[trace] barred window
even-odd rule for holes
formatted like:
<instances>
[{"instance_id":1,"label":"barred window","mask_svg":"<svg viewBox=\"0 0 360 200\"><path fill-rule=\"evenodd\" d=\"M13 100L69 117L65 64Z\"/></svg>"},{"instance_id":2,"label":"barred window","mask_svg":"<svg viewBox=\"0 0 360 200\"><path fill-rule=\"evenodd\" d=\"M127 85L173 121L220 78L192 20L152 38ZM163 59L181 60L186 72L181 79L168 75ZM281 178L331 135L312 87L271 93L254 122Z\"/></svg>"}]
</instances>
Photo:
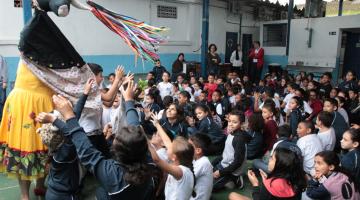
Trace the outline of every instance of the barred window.
<instances>
[{"instance_id":1,"label":"barred window","mask_svg":"<svg viewBox=\"0 0 360 200\"><path fill-rule=\"evenodd\" d=\"M169 18L176 19L177 17L177 7L170 6L158 5L157 8L157 16L160 18Z\"/></svg>"}]
</instances>

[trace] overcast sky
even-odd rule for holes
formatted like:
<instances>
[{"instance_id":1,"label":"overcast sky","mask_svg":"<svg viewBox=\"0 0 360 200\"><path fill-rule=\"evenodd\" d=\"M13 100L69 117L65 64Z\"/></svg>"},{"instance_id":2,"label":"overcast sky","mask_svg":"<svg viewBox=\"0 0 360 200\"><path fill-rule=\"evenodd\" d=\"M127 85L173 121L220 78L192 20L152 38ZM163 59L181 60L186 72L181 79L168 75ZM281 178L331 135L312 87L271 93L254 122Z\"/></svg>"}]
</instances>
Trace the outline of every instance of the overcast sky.
<instances>
[{"instance_id":1,"label":"overcast sky","mask_svg":"<svg viewBox=\"0 0 360 200\"><path fill-rule=\"evenodd\" d=\"M305 1L307 0L294 0L295 4L305 4ZM282 4L286 4L289 0L279 0L279 3ZM278 0L270 0L270 2L275 2ZM327 1L332 1L330 0L324 0Z\"/></svg>"}]
</instances>

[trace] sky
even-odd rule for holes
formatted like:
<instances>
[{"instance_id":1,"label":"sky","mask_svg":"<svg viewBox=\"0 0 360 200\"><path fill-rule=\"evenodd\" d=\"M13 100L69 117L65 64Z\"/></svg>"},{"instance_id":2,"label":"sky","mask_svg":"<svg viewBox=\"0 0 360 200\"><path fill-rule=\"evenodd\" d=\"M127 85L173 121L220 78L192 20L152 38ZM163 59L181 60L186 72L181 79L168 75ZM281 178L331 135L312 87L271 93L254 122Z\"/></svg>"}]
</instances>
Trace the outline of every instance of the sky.
<instances>
[{"instance_id":1,"label":"sky","mask_svg":"<svg viewBox=\"0 0 360 200\"><path fill-rule=\"evenodd\" d=\"M305 4L305 1L307 0L294 0L295 5L298 4ZM279 0L279 3L282 4L286 4L289 0ZM274 2L274 3L278 0L270 0L270 2ZM327 1L332 1L330 0L324 0Z\"/></svg>"}]
</instances>

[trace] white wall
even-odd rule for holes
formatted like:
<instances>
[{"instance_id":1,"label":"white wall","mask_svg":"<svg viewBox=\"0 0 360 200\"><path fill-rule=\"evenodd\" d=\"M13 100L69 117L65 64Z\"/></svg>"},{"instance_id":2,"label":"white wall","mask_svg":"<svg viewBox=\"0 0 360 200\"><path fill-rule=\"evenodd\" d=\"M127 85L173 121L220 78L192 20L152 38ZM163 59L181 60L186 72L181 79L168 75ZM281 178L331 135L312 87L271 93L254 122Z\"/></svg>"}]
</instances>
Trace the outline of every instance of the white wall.
<instances>
[{"instance_id":1,"label":"white wall","mask_svg":"<svg viewBox=\"0 0 360 200\"><path fill-rule=\"evenodd\" d=\"M298 19L292 20L291 27L290 45L289 58L289 65L295 65L299 61L304 62L304 66L330 67L335 68L337 59L340 57L341 33L341 29L348 28L360 28L360 15L354 15L352 16L332 17L318 18L314 18L309 20L309 27L313 28L312 43L312 47L308 48L307 44L308 38L308 31L304 29L307 27L308 19ZM336 35L329 35L329 32L336 32Z\"/></svg>"},{"instance_id":2,"label":"white wall","mask_svg":"<svg viewBox=\"0 0 360 200\"><path fill-rule=\"evenodd\" d=\"M159 53L176 53L180 52L191 53L200 48L201 42L202 10L201 0L166 1L148 0L95 0L101 5L116 12L130 16L142 20L156 26L167 26L171 29L168 34L170 38L169 43L160 47ZM56 17L53 13L49 14L65 35L81 55L129 55L133 54L129 47L127 47L123 41L106 27L89 12L76 9L72 6L69 16L65 18ZM18 56L17 44L19 39L20 32L23 26L22 8L14 8L12 0L6 0L0 2L0 54L7 56ZM212 0L210 5L209 34L209 43L213 43L217 44L219 54L225 54L225 39L227 31L235 32L239 32L239 18L230 19L226 11L226 3L218 1ZM163 5L173 5L178 7L178 19L160 19L156 17L156 7L158 4ZM250 14L243 14L243 23L242 34L247 33L253 34L253 39L259 39L258 29ZM200 54L200 51L194 53Z\"/></svg>"}]
</instances>

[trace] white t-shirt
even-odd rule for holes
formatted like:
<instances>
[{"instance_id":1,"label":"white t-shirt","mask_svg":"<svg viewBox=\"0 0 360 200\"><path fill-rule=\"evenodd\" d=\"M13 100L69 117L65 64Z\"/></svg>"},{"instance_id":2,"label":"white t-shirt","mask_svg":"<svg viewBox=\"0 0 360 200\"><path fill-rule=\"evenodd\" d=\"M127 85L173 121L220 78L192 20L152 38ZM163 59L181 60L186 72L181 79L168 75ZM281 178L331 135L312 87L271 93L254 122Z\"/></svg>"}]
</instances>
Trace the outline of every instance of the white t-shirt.
<instances>
[{"instance_id":1,"label":"white t-shirt","mask_svg":"<svg viewBox=\"0 0 360 200\"><path fill-rule=\"evenodd\" d=\"M303 101L304 109L305 113L310 114L313 112L313 111L309 104L305 101ZM284 109L284 112L287 112L289 109L289 101L288 101Z\"/></svg>"},{"instance_id":2,"label":"white t-shirt","mask_svg":"<svg viewBox=\"0 0 360 200\"><path fill-rule=\"evenodd\" d=\"M110 123L111 120L110 115L112 109L110 106L110 108L103 106L102 119L102 126L103 128L106 124Z\"/></svg>"},{"instance_id":3,"label":"white t-shirt","mask_svg":"<svg viewBox=\"0 0 360 200\"><path fill-rule=\"evenodd\" d=\"M236 56L236 51L237 50L233 51L230 58L230 62L231 62L233 67L241 67L243 63L242 60L242 51L240 51L238 52L239 58L237 61Z\"/></svg>"},{"instance_id":4,"label":"white t-shirt","mask_svg":"<svg viewBox=\"0 0 360 200\"><path fill-rule=\"evenodd\" d=\"M288 93L290 94L287 94L283 100L283 102L286 102L284 103L288 104L290 100L294 95L293 93ZM285 105L287 106L289 105Z\"/></svg>"},{"instance_id":5,"label":"white t-shirt","mask_svg":"<svg viewBox=\"0 0 360 200\"><path fill-rule=\"evenodd\" d=\"M297 145L301 150L303 158L303 163L304 171L309 174L313 175L315 174L314 163L314 158L317 153L323 151L322 143L321 142L319 138L316 134L310 134L300 138L297 142Z\"/></svg>"},{"instance_id":6,"label":"white t-shirt","mask_svg":"<svg viewBox=\"0 0 360 200\"><path fill-rule=\"evenodd\" d=\"M209 160L207 156L203 156L197 160L194 160L193 163L194 168L194 172L196 179L195 192L196 190L196 198L192 197L189 199L194 200L209 200L211 196L213 185L213 175L212 177L213 171L213 167Z\"/></svg>"},{"instance_id":7,"label":"white t-shirt","mask_svg":"<svg viewBox=\"0 0 360 200\"><path fill-rule=\"evenodd\" d=\"M183 173L182 179L176 180L172 175L168 175L165 187L165 199L168 200L188 200L191 198L193 190L194 184L194 176L190 169L184 166L180 165L179 166Z\"/></svg>"},{"instance_id":8,"label":"white t-shirt","mask_svg":"<svg viewBox=\"0 0 360 200\"><path fill-rule=\"evenodd\" d=\"M165 96L171 95L172 90L173 86L171 83L167 82L168 83L163 82L159 82L157 88L159 89L161 98L164 99Z\"/></svg>"},{"instance_id":9,"label":"white t-shirt","mask_svg":"<svg viewBox=\"0 0 360 200\"><path fill-rule=\"evenodd\" d=\"M272 100L273 100L275 104L275 108L280 108L280 103L278 99L273 98ZM265 102L262 102L259 107L259 109L263 109L261 108L263 107Z\"/></svg>"},{"instance_id":10,"label":"white t-shirt","mask_svg":"<svg viewBox=\"0 0 360 200\"><path fill-rule=\"evenodd\" d=\"M336 137L334 129L332 127L326 131L322 132L319 131L318 134L319 139L320 139L324 150L326 150L333 151L335 146L336 141Z\"/></svg>"}]
</instances>

